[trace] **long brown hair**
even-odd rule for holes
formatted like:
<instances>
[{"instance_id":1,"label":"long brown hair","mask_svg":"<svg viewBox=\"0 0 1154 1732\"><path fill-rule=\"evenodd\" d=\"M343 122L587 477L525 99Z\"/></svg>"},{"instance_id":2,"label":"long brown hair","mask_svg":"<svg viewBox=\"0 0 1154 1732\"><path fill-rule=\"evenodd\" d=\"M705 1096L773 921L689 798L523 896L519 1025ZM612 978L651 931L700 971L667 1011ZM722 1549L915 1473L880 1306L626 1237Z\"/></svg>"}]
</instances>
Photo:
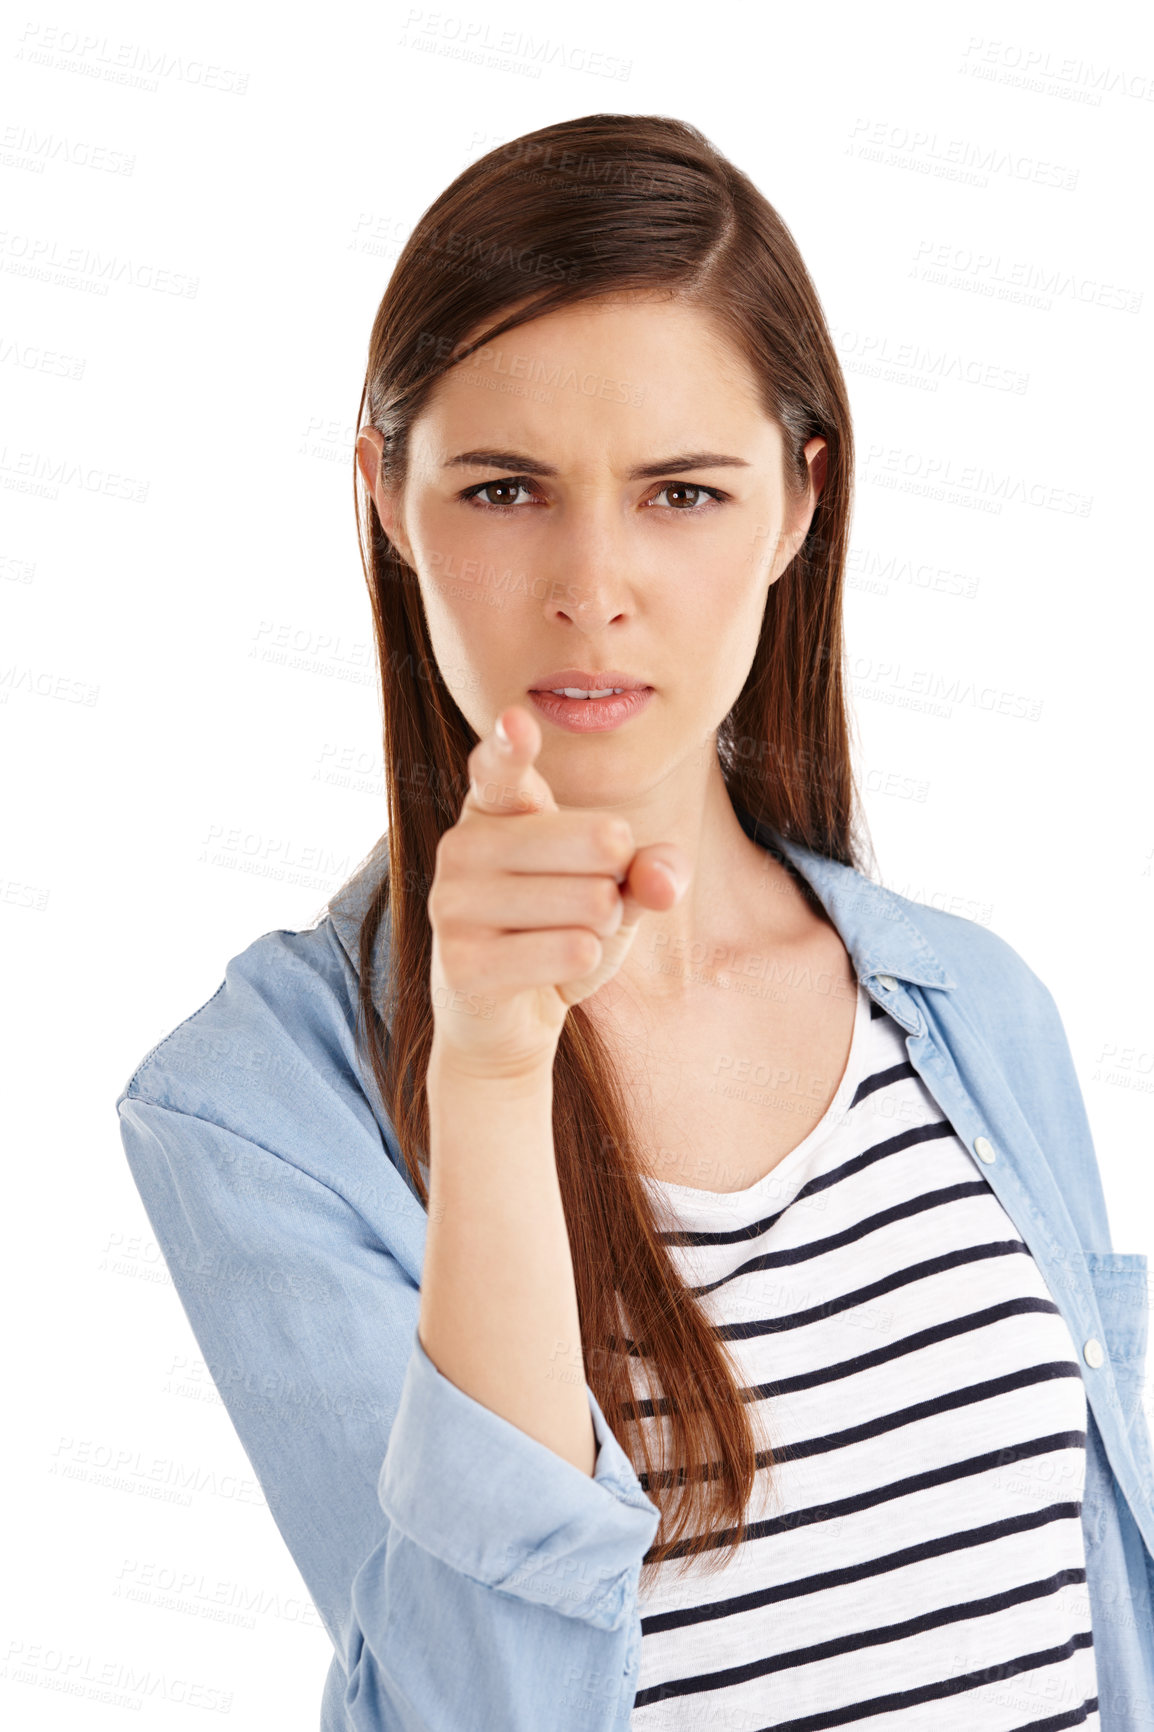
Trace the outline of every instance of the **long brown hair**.
<instances>
[{"instance_id":1,"label":"long brown hair","mask_svg":"<svg viewBox=\"0 0 1154 1732\"><path fill-rule=\"evenodd\" d=\"M760 381L765 409L784 431L786 487L798 492L808 477L802 446L816 434L828 441L826 477L805 543L769 593L758 647L744 689L717 732L718 755L735 808L827 857L858 866L860 806L852 769L842 671L842 588L852 484L852 433L845 385L817 294L789 230L758 189L693 126L669 117L595 114L544 127L491 151L466 168L422 215L397 261L373 324L357 426L372 425L384 434L383 481L404 485L409 430L439 376L492 338L555 307L636 289L666 291L720 320ZM729 1355L671 1259L639 1170L626 1094L591 1018L579 1004L568 1012L554 1063L554 1147L575 1272L585 1370L591 1388L662 1517L646 1566L677 1556L728 1562L740 1540L755 1473L773 1458L757 1445ZM437 672L415 575L388 539L354 467L357 523L380 663L388 811L387 864L367 906L361 933L358 1038L418 1196L427 1208L428 1112L424 1085L433 1032L429 984L432 936L427 909L439 836L457 821L468 786L466 758L478 739ZM673 1463L655 1461L642 1417L667 1414ZM388 980L373 980L374 944L387 918ZM630 1365L639 1365L649 1399L637 1400Z\"/></svg>"}]
</instances>

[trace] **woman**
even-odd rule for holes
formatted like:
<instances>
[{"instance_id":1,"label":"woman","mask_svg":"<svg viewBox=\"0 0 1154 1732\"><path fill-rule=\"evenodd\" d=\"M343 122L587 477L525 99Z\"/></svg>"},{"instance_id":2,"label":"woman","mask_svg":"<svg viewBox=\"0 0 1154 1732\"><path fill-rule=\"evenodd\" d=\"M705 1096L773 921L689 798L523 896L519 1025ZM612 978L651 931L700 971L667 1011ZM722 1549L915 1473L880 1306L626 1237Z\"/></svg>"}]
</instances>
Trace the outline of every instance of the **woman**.
<instances>
[{"instance_id":1,"label":"woman","mask_svg":"<svg viewBox=\"0 0 1154 1732\"><path fill-rule=\"evenodd\" d=\"M662 117L592 115L532 133L472 164L423 215L399 260L374 323L356 443L384 706L389 830L312 930L268 932L230 962L218 993L147 1056L118 1101L128 1159L198 1342L335 1646L321 1713L325 1730L729 1728L1045 1728L1146 1726L1154 1696L1152 1461L1142 1408L1146 1263L1113 1253L1084 1106L1054 999L1012 948L980 925L886 891L865 873L842 678L841 593L853 470L849 406L820 303L790 234L757 189L693 127Z\"/></svg>"}]
</instances>

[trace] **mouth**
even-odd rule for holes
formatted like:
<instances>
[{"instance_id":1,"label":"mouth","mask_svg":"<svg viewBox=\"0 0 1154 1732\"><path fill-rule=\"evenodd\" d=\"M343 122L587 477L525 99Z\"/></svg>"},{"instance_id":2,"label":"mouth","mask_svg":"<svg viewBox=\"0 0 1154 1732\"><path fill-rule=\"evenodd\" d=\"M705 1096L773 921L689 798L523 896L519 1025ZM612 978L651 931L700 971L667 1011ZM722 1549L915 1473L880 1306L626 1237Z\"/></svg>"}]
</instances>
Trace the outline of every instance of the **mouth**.
<instances>
[{"instance_id":1,"label":"mouth","mask_svg":"<svg viewBox=\"0 0 1154 1732\"><path fill-rule=\"evenodd\" d=\"M530 701L538 712L566 732L586 734L616 729L644 710L655 696L654 688L643 683L621 684L622 676L616 675L612 685L592 686L569 684L529 689Z\"/></svg>"}]
</instances>

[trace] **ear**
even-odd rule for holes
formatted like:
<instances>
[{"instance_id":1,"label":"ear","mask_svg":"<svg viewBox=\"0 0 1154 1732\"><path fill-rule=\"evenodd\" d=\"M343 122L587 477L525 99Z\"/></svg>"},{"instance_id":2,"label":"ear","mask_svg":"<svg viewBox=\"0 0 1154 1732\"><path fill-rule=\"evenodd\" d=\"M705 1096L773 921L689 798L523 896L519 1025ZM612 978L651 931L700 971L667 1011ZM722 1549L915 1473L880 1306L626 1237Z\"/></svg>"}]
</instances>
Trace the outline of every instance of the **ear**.
<instances>
[{"instance_id":1,"label":"ear","mask_svg":"<svg viewBox=\"0 0 1154 1732\"><path fill-rule=\"evenodd\" d=\"M383 436L379 429L369 426L360 430L356 442L356 459L378 515L383 531L410 567L414 564L401 517L399 496L395 491L387 487L382 478Z\"/></svg>"},{"instance_id":2,"label":"ear","mask_svg":"<svg viewBox=\"0 0 1154 1732\"><path fill-rule=\"evenodd\" d=\"M822 436L814 436L804 445L803 452L807 461L815 506L825 485L829 455L827 442Z\"/></svg>"},{"instance_id":3,"label":"ear","mask_svg":"<svg viewBox=\"0 0 1154 1732\"><path fill-rule=\"evenodd\" d=\"M808 469L808 495L796 509L788 541L791 558L797 553L808 533L819 498L827 477L828 457L828 443L822 436L814 436L802 447Z\"/></svg>"}]
</instances>

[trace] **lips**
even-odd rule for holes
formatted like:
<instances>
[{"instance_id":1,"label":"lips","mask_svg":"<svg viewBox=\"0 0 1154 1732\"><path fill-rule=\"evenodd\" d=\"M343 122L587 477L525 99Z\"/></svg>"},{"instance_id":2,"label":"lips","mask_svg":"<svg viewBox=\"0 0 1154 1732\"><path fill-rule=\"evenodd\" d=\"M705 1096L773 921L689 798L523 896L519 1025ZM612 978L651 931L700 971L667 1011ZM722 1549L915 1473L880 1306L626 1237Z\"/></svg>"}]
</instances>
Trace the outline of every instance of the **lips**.
<instances>
[{"instance_id":1,"label":"lips","mask_svg":"<svg viewBox=\"0 0 1154 1732\"><path fill-rule=\"evenodd\" d=\"M602 691L608 689L639 690L651 689L647 682L629 674L613 670L598 672L568 668L551 673L536 679L528 689L532 691L554 691L567 687L587 691Z\"/></svg>"},{"instance_id":2,"label":"lips","mask_svg":"<svg viewBox=\"0 0 1154 1732\"><path fill-rule=\"evenodd\" d=\"M529 693L529 700L538 712L565 732L587 735L614 731L645 711L656 695L654 688L647 686L634 686L612 695L593 697L570 697L555 694L549 690L534 690Z\"/></svg>"}]
</instances>

